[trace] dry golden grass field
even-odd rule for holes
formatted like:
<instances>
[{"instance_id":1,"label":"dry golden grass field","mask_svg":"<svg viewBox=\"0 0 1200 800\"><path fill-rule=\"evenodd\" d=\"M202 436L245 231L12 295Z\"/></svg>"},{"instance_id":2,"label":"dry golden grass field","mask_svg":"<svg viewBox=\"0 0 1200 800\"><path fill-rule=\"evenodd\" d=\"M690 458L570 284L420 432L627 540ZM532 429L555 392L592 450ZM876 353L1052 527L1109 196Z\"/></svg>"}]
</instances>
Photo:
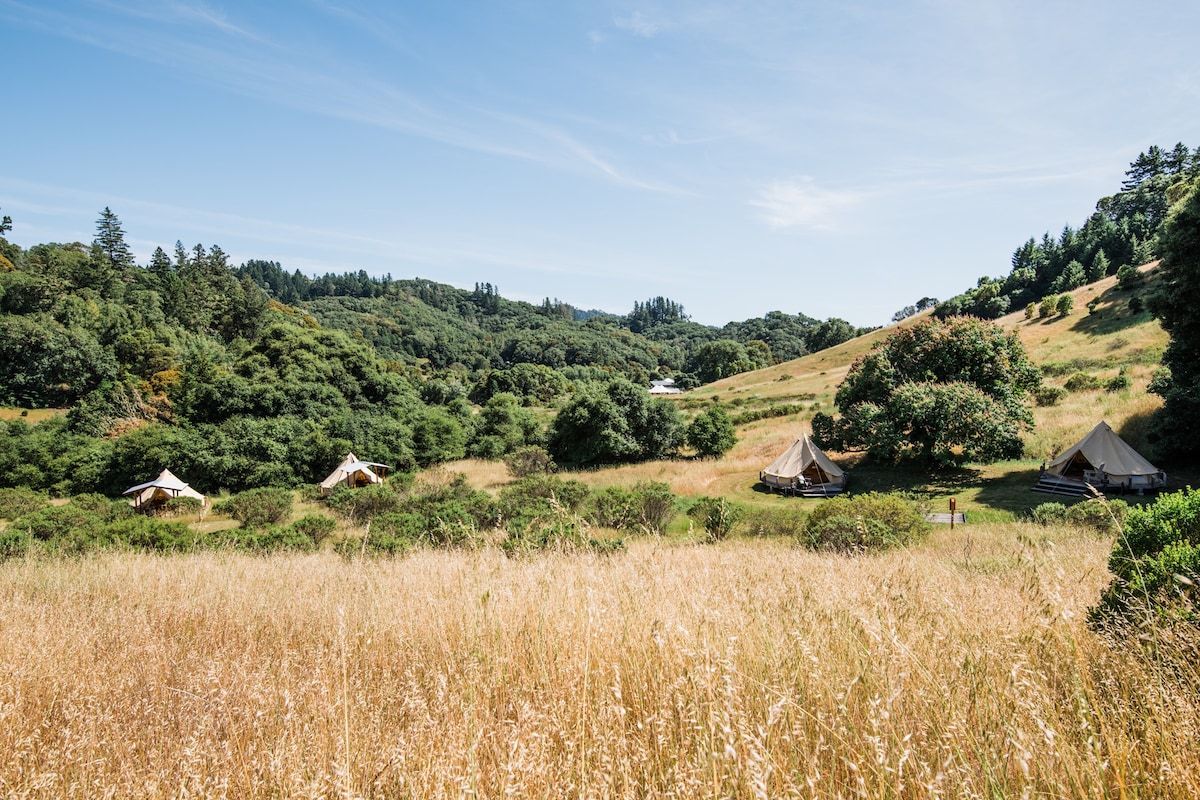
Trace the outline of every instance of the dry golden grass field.
<instances>
[{"instance_id":1,"label":"dry golden grass field","mask_svg":"<svg viewBox=\"0 0 1200 800\"><path fill-rule=\"evenodd\" d=\"M499 550L423 551L398 559L344 560L330 553L257 557L221 552L166 557L125 553L74 559L20 558L0 563L0 794L6 797L789 798L1200 798L1200 641L1195 632L1146 631L1112 642L1089 630L1085 616L1110 578L1106 565L1115 540L1088 530L1023 523L1023 511L1050 498L1029 492L1040 462L1104 419L1138 446L1157 399L1144 391L1167 339L1157 323L1130 311L1111 279L1077 291L1074 313L1049 320L1004 318L1058 387L1079 370L1107 379L1124 367L1133 384L1128 390L1072 392L1057 405L1037 408L1025 460L925 476L855 463L851 489L915 489L935 499L958 497L970 523L906 549L854 557L807 552L788 539L743 537L705 546L681 536L630 539L626 553L506 557ZM815 502L757 492L757 473L806 429L815 410L833 411L833 394L852 360L888 334L887 328L830 350L721 382L678 398L688 414L717 398L734 413L798 405L803 409L738 426L739 444L721 460L683 459L566 475L597 487L663 480L680 496L723 495L757 508L811 508ZM501 464L466 460L444 468L493 493L511 480ZM212 517L205 531L234 524Z\"/></svg>"},{"instance_id":2,"label":"dry golden grass field","mask_svg":"<svg viewBox=\"0 0 1200 800\"><path fill-rule=\"evenodd\" d=\"M9 561L0 567L0 788L6 797L433 797L1179 798L1200 796L1200 657L1195 640L1170 646L1192 663L1182 668L1100 640L1083 621L1104 582L1111 541L1083 531L1004 524L942 529L916 549L854 558L810 553L776 540L744 540L710 546L639 540L625 554L508 560L496 551L425 552L400 560L347 562L328 554L263 558L224 554L160 557L127 554L61 561Z\"/></svg>"}]
</instances>

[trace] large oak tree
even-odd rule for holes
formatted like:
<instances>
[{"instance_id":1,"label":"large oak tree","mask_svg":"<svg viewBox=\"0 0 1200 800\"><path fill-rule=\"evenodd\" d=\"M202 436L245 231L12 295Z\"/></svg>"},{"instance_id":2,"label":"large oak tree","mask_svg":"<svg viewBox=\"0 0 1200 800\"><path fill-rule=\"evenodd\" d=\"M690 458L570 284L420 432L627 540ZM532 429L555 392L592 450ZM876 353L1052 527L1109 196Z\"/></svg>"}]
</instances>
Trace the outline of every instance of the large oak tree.
<instances>
[{"instance_id":1,"label":"large oak tree","mask_svg":"<svg viewBox=\"0 0 1200 800\"><path fill-rule=\"evenodd\" d=\"M813 420L814 438L821 447L837 450L865 450L873 457L889 463L912 459L930 466L1018 457L1022 451L1020 432L1033 426L1033 418L1024 401L1041 383L1041 373L1029 360L1017 336L989 322L969 317L956 317L945 320L929 319L894 332L886 341L853 363L835 398L841 418L818 413Z\"/></svg>"}]
</instances>

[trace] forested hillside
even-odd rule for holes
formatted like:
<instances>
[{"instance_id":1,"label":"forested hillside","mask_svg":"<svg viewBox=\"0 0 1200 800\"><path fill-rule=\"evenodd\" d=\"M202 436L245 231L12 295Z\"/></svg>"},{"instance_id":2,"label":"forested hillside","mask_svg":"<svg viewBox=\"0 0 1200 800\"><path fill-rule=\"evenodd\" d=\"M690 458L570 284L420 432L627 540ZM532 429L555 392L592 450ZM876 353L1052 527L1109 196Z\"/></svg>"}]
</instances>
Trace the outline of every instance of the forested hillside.
<instances>
[{"instance_id":1,"label":"forested hillside","mask_svg":"<svg viewBox=\"0 0 1200 800\"><path fill-rule=\"evenodd\" d=\"M136 264L119 219L108 207L100 214L93 243L45 243L23 249L0 236L0 404L11 409L61 409L65 412L31 426L13 410L0 445L0 483L69 493L118 491L169 465L205 489L306 483L318 480L351 448L402 469L473 455L495 457L552 439L547 414L528 407L554 408L606 385L605 395L627 397L613 423L627 428L634 416L663 419L644 390L651 378L674 377L682 386L693 386L843 341L859 332L846 322L779 313L718 329L690 322L680 305L660 297L639 303L628 317L581 312L549 298L539 306L504 299L490 283L463 290L430 281L374 278L364 272L311 278L262 260L234 267L219 246L157 248L146 265ZM637 423L647 437L672 434L652 445L630 432L621 447L599 450L610 457L645 458L674 452L684 445L683 422L673 407L665 429ZM4 216L0 235L12 228Z\"/></svg>"},{"instance_id":2,"label":"forested hillside","mask_svg":"<svg viewBox=\"0 0 1200 800\"><path fill-rule=\"evenodd\" d=\"M595 378L600 372L621 374L637 383L669 376L682 386L694 386L740 372L795 358L845 341L864 331L837 317L822 321L803 315L772 311L762 318L736 322L718 328L691 322L682 305L661 296L637 303L627 316L579 311L568 304L548 298L538 305L504 299L492 283L477 284L471 292L423 279L373 278L364 272L308 278L298 272L288 273L276 262L250 261L236 269L237 276L251 278L269 297L304 309L324 326L360 334L386 358L420 366L426 374L478 379L481 372L526 364L558 369L570 378Z\"/></svg>"},{"instance_id":3,"label":"forested hillside","mask_svg":"<svg viewBox=\"0 0 1200 800\"><path fill-rule=\"evenodd\" d=\"M966 314L993 319L1116 273L1136 281L1136 268L1159 255L1159 236L1171 205L1182 197L1192 179L1200 174L1200 148L1191 150L1181 142L1168 150L1153 145L1131 163L1118 193L1098 200L1094 213L1077 229L1067 225L1056 239L1048 231L1039 239L1032 237L1013 252L1010 273L1003 277L981 277L974 288L937 305L935 313L943 317Z\"/></svg>"}]
</instances>

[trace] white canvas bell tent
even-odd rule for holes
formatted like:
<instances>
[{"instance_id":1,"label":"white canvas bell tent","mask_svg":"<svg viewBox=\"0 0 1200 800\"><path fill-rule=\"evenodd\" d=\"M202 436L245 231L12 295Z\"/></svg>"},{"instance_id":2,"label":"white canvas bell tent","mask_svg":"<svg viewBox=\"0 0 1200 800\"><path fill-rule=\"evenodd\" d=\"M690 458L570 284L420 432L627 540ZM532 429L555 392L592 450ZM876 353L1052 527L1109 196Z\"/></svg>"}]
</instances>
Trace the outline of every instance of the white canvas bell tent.
<instances>
[{"instance_id":1,"label":"white canvas bell tent","mask_svg":"<svg viewBox=\"0 0 1200 800\"><path fill-rule=\"evenodd\" d=\"M774 461L760 473L759 478L762 483L773 489L820 495L836 494L846 486L847 476L806 434L797 440Z\"/></svg>"},{"instance_id":2,"label":"white canvas bell tent","mask_svg":"<svg viewBox=\"0 0 1200 800\"><path fill-rule=\"evenodd\" d=\"M177 477L168 469L164 469L157 478L151 481L131 487L123 492L123 496L131 496L130 503L136 510L148 512L161 508L168 501L177 497L188 497L199 500L203 506L208 504L205 496Z\"/></svg>"},{"instance_id":3,"label":"white canvas bell tent","mask_svg":"<svg viewBox=\"0 0 1200 800\"><path fill-rule=\"evenodd\" d=\"M1166 474L1146 459L1112 430L1105 421L1101 421L1085 437L1047 464L1042 477L1089 484L1098 488L1118 488L1123 490L1142 491L1146 489L1160 489L1166 486Z\"/></svg>"},{"instance_id":4,"label":"white canvas bell tent","mask_svg":"<svg viewBox=\"0 0 1200 800\"><path fill-rule=\"evenodd\" d=\"M383 470L390 469L388 465L361 460L351 451L347 456L319 486L323 494L329 494L339 485L344 485L350 488L355 488L368 485L382 483L382 478L380 474Z\"/></svg>"}]
</instances>

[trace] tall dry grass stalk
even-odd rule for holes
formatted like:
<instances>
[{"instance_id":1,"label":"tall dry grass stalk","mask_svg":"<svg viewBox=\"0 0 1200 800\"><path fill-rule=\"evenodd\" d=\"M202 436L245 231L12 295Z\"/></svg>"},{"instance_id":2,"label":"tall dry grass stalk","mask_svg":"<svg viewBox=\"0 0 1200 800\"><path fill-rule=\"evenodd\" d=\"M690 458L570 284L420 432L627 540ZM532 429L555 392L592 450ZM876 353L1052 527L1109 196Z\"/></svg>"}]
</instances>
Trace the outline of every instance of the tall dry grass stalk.
<instances>
[{"instance_id":1,"label":"tall dry grass stalk","mask_svg":"<svg viewBox=\"0 0 1200 800\"><path fill-rule=\"evenodd\" d=\"M915 551L856 558L811 554L777 542L732 542L710 547L637 542L622 556L507 559L494 552L428 552L398 561L347 563L327 555L261 559L217 553L173 558L124 555L74 561L5 563L0 570L0 786L8 797L944 797L1183 797L1200 795L1200 723L1197 672L1168 674L1154 662L1105 645L1081 621L1107 577L1104 564L1112 543L1078 532L1019 526L973 526L939 534Z\"/></svg>"}]
</instances>

